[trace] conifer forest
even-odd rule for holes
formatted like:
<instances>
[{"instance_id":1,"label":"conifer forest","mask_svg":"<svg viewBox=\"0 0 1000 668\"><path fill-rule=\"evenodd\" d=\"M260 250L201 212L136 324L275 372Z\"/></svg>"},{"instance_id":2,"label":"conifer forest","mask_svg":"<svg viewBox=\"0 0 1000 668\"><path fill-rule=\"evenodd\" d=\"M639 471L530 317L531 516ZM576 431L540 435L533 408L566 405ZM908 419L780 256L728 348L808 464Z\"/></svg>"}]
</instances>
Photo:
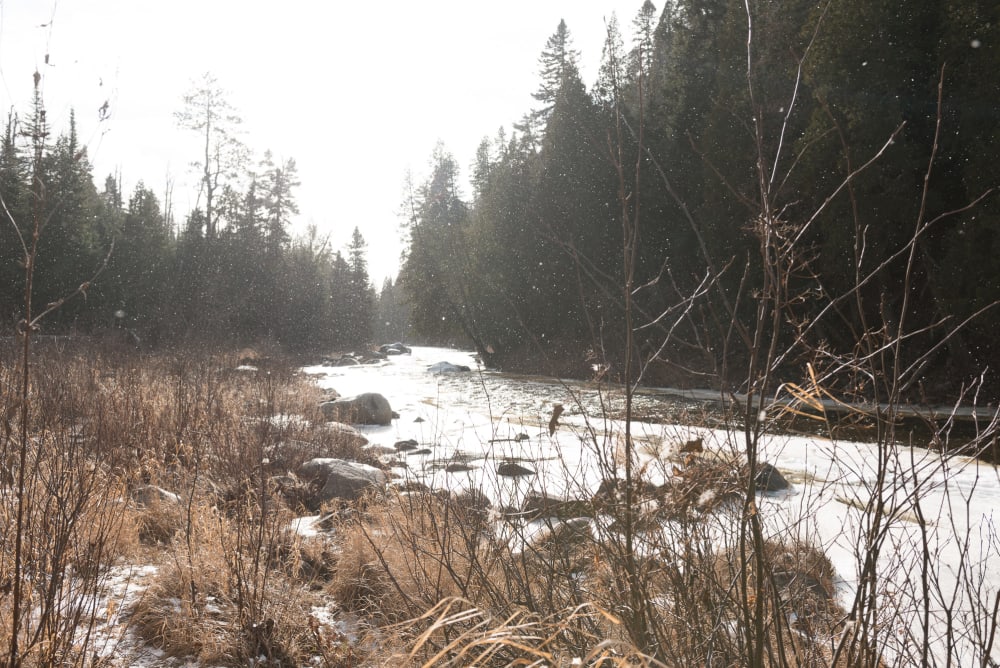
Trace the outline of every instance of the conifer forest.
<instances>
[{"instance_id":1,"label":"conifer forest","mask_svg":"<svg viewBox=\"0 0 1000 668\"><path fill-rule=\"evenodd\" d=\"M177 123L204 137L199 205L189 212L174 211L169 190L141 185L121 193L121 175L95 175L74 127L49 128L43 102L10 113L0 147L0 186L6 219L41 222L33 296L35 312L87 283L84 297L66 301L46 322L45 334L126 329L145 345L273 342L294 351L326 350L399 339L473 346L496 368L585 376L600 368L622 375L632 359L644 359L643 383L740 389L741 380L727 373L755 353L751 323L767 301L776 341L797 343L775 369L788 378L829 370L842 391L868 393L872 374L842 372L851 359L877 360L882 341L899 340L905 388L911 397L948 398L975 381L997 396L1000 355L1000 200L996 193L1000 155L1000 7L984 0L933 2L673 0L660 7L647 0L628 21L629 41L612 14L603 45L576 45L569 25L559 23L539 55L536 104L507 128L487 129L472 164L464 165L440 145L426 181L407 184L401 208L407 245L399 276L376 289L368 277L363 220L347 249L336 249L319 233L291 235L299 179L294 161L257 160L226 131L232 111L209 76L178 105ZM14 330L23 306L23 246L32 234L7 222L0 229L0 310L4 330ZM584 81L578 68L579 48L603 49L597 80Z\"/></svg>"}]
</instances>

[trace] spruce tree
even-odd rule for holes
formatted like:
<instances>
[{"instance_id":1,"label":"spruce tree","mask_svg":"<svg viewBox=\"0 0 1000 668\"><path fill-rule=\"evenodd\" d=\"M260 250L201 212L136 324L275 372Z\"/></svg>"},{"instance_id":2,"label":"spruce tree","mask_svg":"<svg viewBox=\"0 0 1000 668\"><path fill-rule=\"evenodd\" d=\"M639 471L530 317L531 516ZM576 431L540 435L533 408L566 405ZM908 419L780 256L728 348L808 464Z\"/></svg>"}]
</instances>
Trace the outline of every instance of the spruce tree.
<instances>
[{"instance_id":1,"label":"spruce tree","mask_svg":"<svg viewBox=\"0 0 1000 668\"><path fill-rule=\"evenodd\" d=\"M348 324L348 340L354 345L364 345L372 342L372 327L375 310L375 296L368 271L367 258L367 244L360 232L359 228L355 226L348 248L348 256L347 260L348 270L345 277L347 282L346 291L347 302L346 310L341 316Z\"/></svg>"},{"instance_id":2,"label":"spruce tree","mask_svg":"<svg viewBox=\"0 0 1000 668\"><path fill-rule=\"evenodd\" d=\"M272 251L282 248L291 239L288 231L294 216L300 213L295 197L295 189L300 185L295 159L289 158L279 165L274 163L272 153L267 150L262 164L264 171L262 176L264 184L263 203L266 216L266 233L267 245Z\"/></svg>"},{"instance_id":3,"label":"spruce tree","mask_svg":"<svg viewBox=\"0 0 1000 668\"><path fill-rule=\"evenodd\" d=\"M571 73L576 74L578 70L579 52L573 48L571 35L565 20L560 20L555 32L547 39L546 44L539 58L539 74L541 79L538 90L533 94L534 98L542 103L542 107L532 112L530 126L536 128L544 128L565 78Z\"/></svg>"},{"instance_id":4,"label":"spruce tree","mask_svg":"<svg viewBox=\"0 0 1000 668\"><path fill-rule=\"evenodd\" d=\"M454 342L463 337L475 340L476 322L471 311L468 289L469 250L467 240L469 221L469 206L461 199L458 184L458 168L453 156L438 144L432 157L432 174L411 198L408 251L400 276L411 306L412 323L416 332L427 340L441 343Z\"/></svg>"}]
</instances>

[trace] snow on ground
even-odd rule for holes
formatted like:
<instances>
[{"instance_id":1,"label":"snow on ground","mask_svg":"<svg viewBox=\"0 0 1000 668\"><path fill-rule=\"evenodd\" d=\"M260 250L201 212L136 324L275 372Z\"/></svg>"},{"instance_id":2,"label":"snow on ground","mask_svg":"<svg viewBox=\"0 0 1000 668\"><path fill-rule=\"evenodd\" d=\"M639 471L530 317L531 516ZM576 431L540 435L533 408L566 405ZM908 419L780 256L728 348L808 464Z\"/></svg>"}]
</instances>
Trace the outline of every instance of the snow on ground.
<instances>
[{"instance_id":1,"label":"snow on ground","mask_svg":"<svg viewBox=\"0 0 1000 668\"><path fill-rule=\"evenodd\" d=\"M157 571L157 567L150 565L141 566L124 565L111 568L104 578L99 599L82 601L81 605L94 612L95 623L93 629L81 629L80 634L90 633L90 643L95 655L109 665L125 665L139 667L163 666L163 652L147 646L136 637L134 631L130 626L130 615L145 593L149 583Z\"/></svg>"},{"instance_id":2,"label":"snow on ground","mask_svg":"<svg viewBox=\"0 0 1000 668\"><path fill-rule=\"evenodd\" d=\"M883 533L885 542L878 568L884 577L881 593L911 615L904 620L889 620L889 653L903 650L925 605L935 633L942 633L950 611L953 623L971 634L978 628L972 613L990 607L1000 588L1000 541L995 508L1000 507L1000 476L997 467L960 456L946 458L927 450L902 448L896 453L881 453L875 444L825 440L819 437L773 436L761 443L760 460L775 464L794 485L790 492L762 494L758 504L770 533L804 539L823 548L837 570L840 601L849 610L856 592L870 514L863 511L875 494L892 513ZM431 454L411 455L394 471L404 479L417 479L435 488L483 490L496 505L515 505L531 490L557 496L596 489L601 479L595 451L613 453L625 425L603 417L619 398L600 393L588 383L508 376L482 369L472 354L448 349L414 347L411 355L394 356L376 365L306 368L320 386L336 389L343 397L370 391L384 394L400 417L387 427L360 427L373 445L392 447L397 440L413 439ZM652 475L669 476L669 466L657 466L668 449L693 438L703 437L707 451L731 451L740 447L733 435L721 431L635 422L630 427ZM496 465L503 461L517 462L539 474L516 479L497 476ZM443 362L471 367L470 373L433 373L432 366ZM557 431L550 437L548 425L554 404L565 406ZM959 648L958 665L969 664L968 647L984 641L971 637ZM920 565L925 564L932 586L924 597ZM460 462L472 470L451 473L444 467ZM880 485L877 473L880 456L888 474ZM663 391L637 398L650 406ZM993 649L993 659L1000 662L1000 649Z\"/></svg>"}]
</instances>

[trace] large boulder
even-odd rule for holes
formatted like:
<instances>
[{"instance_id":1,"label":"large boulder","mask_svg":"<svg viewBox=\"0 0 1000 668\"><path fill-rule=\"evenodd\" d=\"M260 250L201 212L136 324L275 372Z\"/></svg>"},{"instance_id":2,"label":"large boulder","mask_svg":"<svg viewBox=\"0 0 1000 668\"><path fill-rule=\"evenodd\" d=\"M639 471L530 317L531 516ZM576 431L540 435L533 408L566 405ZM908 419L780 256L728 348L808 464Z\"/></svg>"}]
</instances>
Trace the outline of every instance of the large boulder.
<instances>
[{"instance_id":1,"label":"large boulder","mask_svg":"<svg viewBox=\"0 0 1000 668\"><path fill-rule=\"evenodd\" d=\"M356 500L368 491L382 489L388 481L386 474L380 469L365 464L334 458L317 458L304 463L300 468L298 473L301 478L309 481L319 488L309 505L316 509L329 501L334 499L349 500Z\"/></svg>"},{"instance_id":2,"label":"large boulder","mask_svg":"<svg viewBox=\"0 0 1000 668\"><path fill-rule=\"evenodd\" d=\"M393 418L393 412L387 399L379 393L364 393L354 397L344 398L322 403L320 407L325 419L329 421L359 424L390 425Z\"/></svg>"},{"instance_id":3,"label":"large boulder","mask_svg":"<svg viewBox=\"0 0 1000 668\"><path fill-rule=\"evenodd\" d=\"M428 373L435 374L462 373L471 371L470 367L463 365L457 365L444 361L428 366Z\"/></svg>"},{"instance_id":4,"label":"large boulder","mask_svg":"<svg viewBox=\"0 0 1000 668\"><path fill-rule=\"evenodd\" d=\"M385 355L392 355L411 354L412 350L399 341L391 344L384 344L379 348L379 352Z\"/></svg>"}]
</instances>

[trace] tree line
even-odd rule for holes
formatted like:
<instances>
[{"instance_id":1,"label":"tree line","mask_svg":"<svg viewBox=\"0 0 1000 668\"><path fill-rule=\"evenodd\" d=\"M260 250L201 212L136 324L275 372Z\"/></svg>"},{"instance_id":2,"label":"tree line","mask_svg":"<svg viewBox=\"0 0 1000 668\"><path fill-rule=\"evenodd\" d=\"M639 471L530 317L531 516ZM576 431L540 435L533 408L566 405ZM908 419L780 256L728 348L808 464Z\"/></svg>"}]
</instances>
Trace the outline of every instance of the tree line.
<instances>
[{"instance_id":1,"label":"tree line","mask_svg":"<svg viewBox=\"0 0 1000 668\"><path fill-rule=\"evenodd\" d=\"M1000 147L995 101L1000 93L1000 7L982 0L931 2L671 0L660 9L647 0L633 17L627 46L614 15L608 21L599 74L589 86L582 79L569 27L561 21L541 52L537 105L508 131L483 139L471 168L472 193L462 193L459 165L443 146L433 152L431 176L413 188L408 204L410 245L401 275L417 332L443 340L463 336L501 368L564 371L579 374L622 364L623 217L634 231L634 309L644 317L635 334L639 358L655 360L649 381L709 386L752 350L719 344L753 315L769 256L761 257L760 222L796 252L779 307L787 337L810 336L812 357L785 361L789 377L801 378L808 363L837 360L895 326L892 314L907 309L905 343L923 362L911 389L942 397L1000 361L996 332L1000 319L1000 203L994 192ZM659 317L684 306L684 320Z\"/></svg>"},{"instance_id":2,"label":"tree line","mask_svg":"<svg viewBox=\"0 0 1000 668\"><path fill-rule=\"evenodd\" d=\"M366 242L357 227L345 252L336 249L313 228L296 239L289 234L293 217L298 214L295 191L300 184L294 159L277 160L269 150L256 162L238 134L239 118L214 78L206 74L184 99L176 120L204 140L204 153L194 161L201 177L198 204L178 225L174 220L169 183L160 195L142 181L128 194L122 191L120 174L109 175L100 189L95 185L92 164L78 138L75 117L59 135L50 130L37 83L33 107L23 115L9 114L0 146L0 194L3 204L0 232L0 331L14 332L24 311L25 259L37 228L38 251L34 266L32 313L67 296L96 273L96 278L46 319L44 333L88 333L118 328L148 346L190 342L244 345L270 341L295 352L363 345L371 341L377 296L368 277Z\"/></svg>"}]
</instances>

